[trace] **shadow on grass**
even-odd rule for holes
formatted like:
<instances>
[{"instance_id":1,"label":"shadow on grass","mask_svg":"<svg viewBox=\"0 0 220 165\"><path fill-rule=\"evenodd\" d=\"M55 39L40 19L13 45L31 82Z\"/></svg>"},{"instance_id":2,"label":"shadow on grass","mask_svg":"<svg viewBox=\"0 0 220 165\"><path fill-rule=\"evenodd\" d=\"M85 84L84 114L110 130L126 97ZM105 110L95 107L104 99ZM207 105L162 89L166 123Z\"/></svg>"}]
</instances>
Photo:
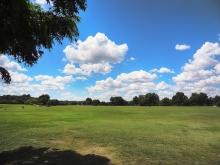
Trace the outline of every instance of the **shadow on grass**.
<instances>
[{"instance_id":1,"label":"shadow on grass","mask_svg":"<svg viewBox=\"0 0 220 165\"><path fill-rule=\"evenodd\" d=\"M4 151L0 153L0 165L114 165L112 164L111 164L109 159L105 157L92 154L84 155L82 155L74 151L70 150L66 150L62 151L57 149L49 150L49 148L35 148L31 146L26 146L28 147L23 147L10 151Z\"/></svg>"}]
</instances>

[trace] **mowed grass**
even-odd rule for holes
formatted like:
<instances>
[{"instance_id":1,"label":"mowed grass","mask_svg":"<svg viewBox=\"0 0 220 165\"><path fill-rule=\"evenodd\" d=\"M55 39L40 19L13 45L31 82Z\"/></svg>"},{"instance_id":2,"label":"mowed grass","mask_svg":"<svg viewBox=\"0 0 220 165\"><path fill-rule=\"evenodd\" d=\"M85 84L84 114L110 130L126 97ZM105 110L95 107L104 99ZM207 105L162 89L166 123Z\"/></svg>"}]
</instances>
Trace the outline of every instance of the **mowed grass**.
<instances>
[{"instance_id":1,"label":"mowed grass","mask_svg":"<svg viewBox=\"0 0 220 165\"><path fill-rule=\"evenodd\" d=\"M23 146L32 146L36 148L46 147L55 148L61 150L72 150L83 155L92 154L103 156L109 158L114 165L140 165L155 164L170 165L174 164L191 165L195 164L202 165L220 165L220 108L208 107L165 107L159 106L151 107L127 106L123 107L119 106L112 107L104 106L63 106L45 107L27 106L26 104L23 110L21 105L0 105L0 152L13 150Z\"/></svg>"}]
</instances>

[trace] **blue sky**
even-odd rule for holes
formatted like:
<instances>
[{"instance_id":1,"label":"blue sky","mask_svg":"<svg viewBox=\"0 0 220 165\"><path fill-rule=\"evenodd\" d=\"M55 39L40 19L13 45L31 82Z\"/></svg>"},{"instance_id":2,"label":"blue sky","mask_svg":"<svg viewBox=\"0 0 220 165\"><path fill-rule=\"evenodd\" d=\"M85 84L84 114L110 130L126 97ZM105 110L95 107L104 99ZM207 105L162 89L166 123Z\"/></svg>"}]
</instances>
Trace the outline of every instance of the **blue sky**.
<instances>
[{"instance_id":1,"label":"blue sky","mask_svg":"<svg viewBox=\"0 0 220 165\"><path fill-rule=\"evenodd\" d=\"M44 50L44 54L37 64L30 68L16 62L8 56L0 55L0 65L11 71L12 81L10 85L0 84L0 95L11 94L15 95L30 94L35 98L42 94L49 94L52 99L67 100L84 100L88 97L102 101L109 101L111 96L120 96L129 101L135 96L152 92L157 93L161 99L165 97L171 98L177 92L182 90L188 97L194 92L204 92L211 96L220 95L220 12L219 8L220 4L220 0L87 0L88 6L86 12L80 12L81 21L78 25L80 35L77 43L71 43L65 38L62 45L55 44L52 50ZM44 7L45 0L35 0Z\"/></svg>"}]
</instances>

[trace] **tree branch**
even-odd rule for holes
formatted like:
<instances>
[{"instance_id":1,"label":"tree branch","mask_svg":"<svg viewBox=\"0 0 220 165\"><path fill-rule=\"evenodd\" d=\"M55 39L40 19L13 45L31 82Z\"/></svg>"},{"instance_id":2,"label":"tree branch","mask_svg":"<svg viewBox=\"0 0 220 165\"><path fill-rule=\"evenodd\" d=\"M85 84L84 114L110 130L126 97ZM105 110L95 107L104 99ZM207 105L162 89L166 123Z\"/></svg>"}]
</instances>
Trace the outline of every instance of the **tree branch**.
<instances>
[{"instance_id":1,"label":"tree branch","mask_svg":"<svg viewBox=\"0 0 220 165\"><path fill-rule=\"evenodd\" d=\"M10 84L11 80L11 77L8 71L4 68L0 66L0 75L2 76L2 80L3 80L5 84Z\"/></svg>"}]
</instances>

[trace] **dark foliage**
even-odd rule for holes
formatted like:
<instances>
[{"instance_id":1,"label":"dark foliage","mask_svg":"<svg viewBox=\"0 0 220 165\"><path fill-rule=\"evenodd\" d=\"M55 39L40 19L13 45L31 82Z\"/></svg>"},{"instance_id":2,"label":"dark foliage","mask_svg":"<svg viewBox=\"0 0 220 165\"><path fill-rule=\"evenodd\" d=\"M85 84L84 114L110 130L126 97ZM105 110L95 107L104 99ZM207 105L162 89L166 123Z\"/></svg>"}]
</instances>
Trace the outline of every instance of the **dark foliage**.
<instances>
[{"instance_id":1,"label":"dark foliage","mask_svg":"<svg viewBox=\"0 0 220 165\"><path fill-rule=\"evenodd\" d=\"M28 0L1 0L0 3L0 54L6 54L16 59L19 63L23 63L28 66L32 66L37 63L38 59L42 57L43 53L42 48L51 49L55 41L62 45L62 39L67 38L71 41L77 38L79 34L78 29L76 24L80 22L79 9L85 11L86 7L86 0L46 0L50 6L48 10L44 10L37 4L32 3ZM1 69L0 71L3 79L6 83L10 83L11 79L8 73ZM49 4L53 1L53 5Z\"/></svg>"},{"instance_id":2,"label":"dark foliage","mask_svg":"<svg viewBox=\"0 0 220 165\"><path fill-rule=\"evenodd\" d=\"M9 72L4 68L0 66L0 73L1 77L5 84L10 84L11 80L11 78Z\"/></svg>"}]
</instances>

